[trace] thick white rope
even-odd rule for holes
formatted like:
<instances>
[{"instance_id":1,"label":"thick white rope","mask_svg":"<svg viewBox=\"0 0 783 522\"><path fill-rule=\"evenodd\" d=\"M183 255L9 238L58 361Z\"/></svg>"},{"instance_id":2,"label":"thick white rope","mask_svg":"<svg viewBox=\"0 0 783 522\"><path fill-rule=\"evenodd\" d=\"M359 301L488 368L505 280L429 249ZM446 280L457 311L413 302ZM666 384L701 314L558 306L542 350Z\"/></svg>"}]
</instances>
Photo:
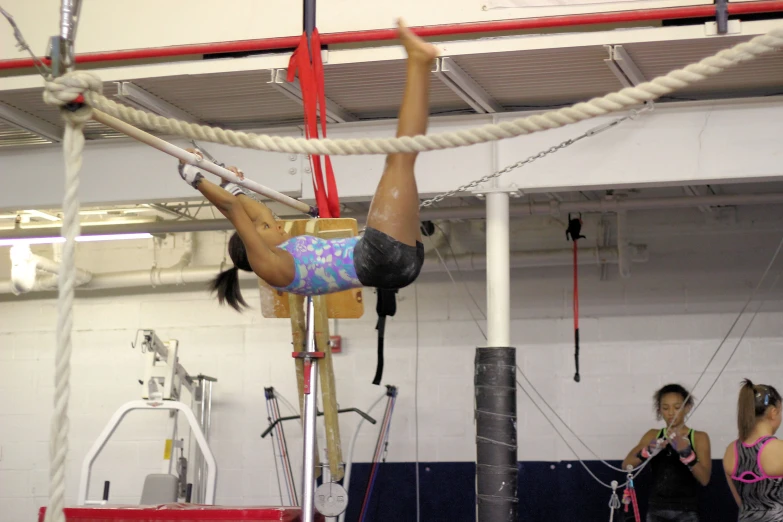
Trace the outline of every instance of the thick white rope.
<instances>
[{"instance_id":1,"label":"thick white rope","mask_svg":"<svg viewBox=\"0 0 783 522\"><path fill-rule=\"evenodd\" d=\"M235 131L194 124L152 114L123 105L108 99L91 86L100 81L94 74L86 72L74 72L47 83L46 88L55 97L60 98L61 93L67 97L76 89L82 89L87 102L94 107L134 125L165 134L182 136L192 139L266 151L305 154L330 155L352 155L385 154L400 152L418 152L447 149L505 139L559 127L618 111L653 100L694 83L715 75L730 67L783 47L783 26L692 64L645 83L565 108L497 124L490 124L460 131L410 137L371 139L312 139L263 135Z\"/></svg>"},{"instance_id":2,"label":"thick white rope","mask_svg":"<svg viewBox=\"0 0 783 522\"><path fill-rule=\"evenodd\" d=\"M84 140L84 124L91 119L92 109L86 105L73 112L64 106L79 95L79 90L73 90L70 101L65 95L55 98L44 91L44 99L47 103L61 106L61 113L66 123L63 141L65 165L65 187L63 203L63 216L62 233L65 238L58 284L58 317L56 337L54 409L51 421L50 444L50 472L49 505L46 511L46 522L65 522L64 508L65 502L65 481L69 426L68 407L70 392L70 363L72 348L71 334L73 323L73 312L74 290L77 278L75 263L76 238L80 233L78 190ZM100 92L100 83L90 85L96 92Z\"/></svg>"}]
</instances>

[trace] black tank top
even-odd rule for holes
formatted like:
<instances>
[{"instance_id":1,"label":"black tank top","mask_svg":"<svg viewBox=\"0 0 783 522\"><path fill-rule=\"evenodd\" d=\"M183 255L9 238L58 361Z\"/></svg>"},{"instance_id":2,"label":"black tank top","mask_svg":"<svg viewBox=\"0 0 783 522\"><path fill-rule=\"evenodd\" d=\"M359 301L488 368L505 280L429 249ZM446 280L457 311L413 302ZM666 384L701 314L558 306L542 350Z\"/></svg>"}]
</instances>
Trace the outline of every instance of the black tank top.
<instances>
[{"instance_id":1,"label":"black tank top","mask_svg":"<svg viewBox=\"0 0 783 522\"><path fill-rule=\"evenodd\" d=\"M653 458L650 464L652 475L652 489L649 499L650 508L665 510L688 511L698 511L699 498L701 487L689 468L681 462L678 452L668 445ZM691 429L688 435L691 445L695 449L695 431ZM657 433L657 438L665 438L666 434L665 427Z\"/></svg>"}]
</instances>

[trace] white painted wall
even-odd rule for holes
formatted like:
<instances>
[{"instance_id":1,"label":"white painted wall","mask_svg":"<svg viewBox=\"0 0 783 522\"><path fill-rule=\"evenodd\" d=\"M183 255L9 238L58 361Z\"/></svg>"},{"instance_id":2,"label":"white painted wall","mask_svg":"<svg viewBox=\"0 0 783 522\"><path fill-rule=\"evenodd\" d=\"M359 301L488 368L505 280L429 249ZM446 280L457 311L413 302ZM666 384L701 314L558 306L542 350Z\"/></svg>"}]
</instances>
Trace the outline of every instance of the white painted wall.
<instances>
[{"instance_id":1,"label":"white painted wall","mask_svg":"<svg viewBox=\"0 0 783 522\"><path fill-rule=\"evenodd\" d=\"M581 297L582 383L574 384L569 267L515 271L512 280L512 338L521 368L575 431L603 458L621 458L654 421L649 397L658 386L673 380L691 386L734 318L777 244L780 209L742 209L737 224L703 226L705 218L697 211L631 214L629 240L650 245L650 263L633 266L632 278L621 281L613 268L608 281L599 282L596 267L582 267ZM257 308L242 315L221 308L201 289L79 297L75 317L68 500L74 501L80 463L85 452L114 410L123 402L137 398L142 359L130 346L137 328L153 328L162 337L180 340L182 364L193 373L203 372L217 376L212 445L220 466L218 500L224 504L277 504L270 441L258 438L266 423L263 387L273 385L292 402L296 399L288 322L262 319ZM385 381L401 389L392 425L389 461L415 460L414 376L418 364L419 459L423 461L470 461L475 459L472 390L474 348L484 341L470 314L467 287L485 310L483 274L476 273L454 286L444 274L424 275L416 286L401 291L397 316L388 324ZM52 388L56 306L54 300L5 298L0 305L0 522L30 520L47 495L47 440ZM734 398L741 376L779 385L783 343L781 295L777 292L757 319L726 373L693 419L693 426L711 433L715 458L735 434ZM93 476L93 495L98 497L103 479L111 479L113 502L138 502L143 476L158 469L164 429L154 418L131 417L110 443ZM375 364L374 297L368 290L366 318L339 323L346 351L334 359L340 405L367 408L382 391L371 382ZM520 392L519 397L519 460L554 460L574 458ZM118 270L149 267L154 253L146 242L80 245L78 265L95 270ZM564 244L559 223L533 219L514 223L514 249ZM199 234L201 248L196 264L216 264L222 256L223 234ZM366 429L357 446L357 460L369 460L376 434ZM461 250L482 238L467 236L467 224L455 231L455 248ZM176 246L158 252L160 265L172 263L180 252ZM292 424L286 428L294 455L301 442L300 431ZM346 416L341 425L346 440L357 420ZM717 371L713 369L695 394L701 398ZM0 250L0 274L7 275L6 248ZM730 341L714 368L721 366L734 343ZM585 228L591 243L597 235L592 221ZM257 303L257 289L246 288L250 303Z\"/></svg>"},{"instance_id":2,"label":"white painted wall","mask_svg":"<svg viewBox=\"0 0 783 522\"><path fill-rule=\"evenodd\" d=\"M283 0L231 0L217 5L207 0L157 2L153 0L139 0L132 5L119 8L117 2L83 2L82 17L77 36L76 48L78 53L84 53L268 38L299 35L302 31L302 3ZM450 24L599 12L709 4L704 0L649 0L610 2L598 5L569 5L515 9L487 9L484 0L440 0L423 3L412 0L391 3L379 2L366 10L366 4L352 0L321 0L318 4L318 27L322 33L368 30L393 27L395 19L401 16L413 26ZM33 50L44 56L49 37L59 33L59 0L39 0L33 3L22 0L7 0L4 7L15 19ZM17 52L11 30L0 32L0 60L27 57Z\"/></svg>"}]
</instances>

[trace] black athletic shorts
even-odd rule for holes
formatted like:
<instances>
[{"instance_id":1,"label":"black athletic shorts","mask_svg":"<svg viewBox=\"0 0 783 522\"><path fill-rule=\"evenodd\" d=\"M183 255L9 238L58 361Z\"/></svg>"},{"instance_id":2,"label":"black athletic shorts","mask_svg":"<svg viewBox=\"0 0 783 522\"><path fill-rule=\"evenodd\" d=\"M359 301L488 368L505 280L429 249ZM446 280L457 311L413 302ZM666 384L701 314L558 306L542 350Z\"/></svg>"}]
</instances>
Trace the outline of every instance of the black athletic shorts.
<instances>
[{"instance_id":1,"label":"black athletic shorts","mask_svg":"<svg viewBox=\"0 0 783 522\"><path fill-rule=\"evenodd\" d=\"M416 246L407 245L371 227L367 227L363 235L356 244L354 251L354 263L357 276L362 284L369 287L385 289L398 289L409 285L419 276L424 260L424 248L422 243L417 241Z\"/></svg>"}]
</instances>

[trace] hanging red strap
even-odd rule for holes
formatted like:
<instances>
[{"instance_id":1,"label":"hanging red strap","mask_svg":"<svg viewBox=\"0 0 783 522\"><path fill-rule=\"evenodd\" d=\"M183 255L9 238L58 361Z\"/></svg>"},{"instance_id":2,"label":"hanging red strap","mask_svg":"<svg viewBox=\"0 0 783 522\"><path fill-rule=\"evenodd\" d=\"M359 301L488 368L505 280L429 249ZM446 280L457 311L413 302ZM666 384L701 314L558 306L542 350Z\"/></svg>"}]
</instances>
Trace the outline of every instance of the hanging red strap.
<instances>
[{"instance_id":1,"label":"hanging red strap","mask_svg":"<svg viewBox=\"0 0 783 522\"><path fill-rule=\"evenodd\" d=\"M318 98L318 103L320 108L321 138L327 138L326 98L325 93L325 78L321 52L321 45L319 32L316 27L313 31L311 37L312 61ZM340 208L338 191L331 162L331 158L328 155L324 157L326 173L327 197L330 215L335 218L340 217Z\"/></svg>"},{"instance_id":2,"label":"hanging red strap","mask_svg":"<svg viewBox=\"0 0 783 522\"><path fill-rule=\"evenodd\" d=\"M580 213L577 217L572 218L569 212L568 221L568 226L566 232L566 239L573 241L573 285L574 283L573 298L574 328L575 350L575 371L574 380L579 383L581 379L579 371L579 306L578 283L578 240L585 237L581 233L582 222Z\"/></svg>"},{"instance_id":3,"label":"hanging red strap","mask_svg":"<svg viewBox=\"0 0 783 522\"><path fill-rule=\"evenodd\" d=\"M313 53L311 58L306 32L302 34L299 45L291 57L288 70L287 81L292 82L298 73L303 100L304 112L305 135L308 139L319 138L318 125L319 104L320 108L322 135L326 138L326 111L323 66L320 53L321 43L316 29L311 36ZM330 158L326 156L326 183L324 179L320 155L311 155L310 159L314 191L319 212L319 216L325 218L340 217L339 199Z\"/></svg>"}]
</instances>

